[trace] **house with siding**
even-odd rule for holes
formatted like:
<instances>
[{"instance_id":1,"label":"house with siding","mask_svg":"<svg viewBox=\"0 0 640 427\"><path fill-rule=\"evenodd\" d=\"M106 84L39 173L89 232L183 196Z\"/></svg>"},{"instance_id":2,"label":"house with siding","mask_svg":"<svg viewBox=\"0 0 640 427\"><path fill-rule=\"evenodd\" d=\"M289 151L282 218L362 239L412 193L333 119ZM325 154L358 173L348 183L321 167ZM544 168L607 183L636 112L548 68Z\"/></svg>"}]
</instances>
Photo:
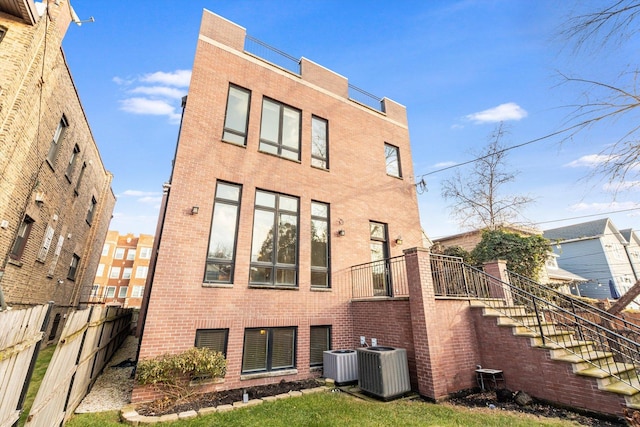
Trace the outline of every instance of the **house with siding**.
<instances>
[{"instance_id":1,"label":"house with siding","mask_svg":"<svg viewBox=\"0 0 640 427\"><path fill-rule=\"evenodd\" d=\"M630 243L625 236L613 223L609 218L596 220L552 229L544 230L544 237L552 241L552 248L557 256L557 262L559 266L583 277L589 280L580 285L580 292L582 296L600 299L606 299L616 297L611 293L617 292L620 296L628 291L637 279L627 251ZM637 236L631 231L629 236L633 235L636 242L634 248L637 248ZM636 253L636 249L631 249L632 253Z\"/></svg>"},{"instance_id":2,"label":"house with siding","mask_svg":"<svg viewBox=\"0 0 640 427\"><path fill-rule=\"evenodd\" d=\"M625 247L626 253L632 268L634 275L634 280L636 281L640 279L640 236L636 230L630 229L619 230L628 243Z\"/></svg>"}]
</instances>

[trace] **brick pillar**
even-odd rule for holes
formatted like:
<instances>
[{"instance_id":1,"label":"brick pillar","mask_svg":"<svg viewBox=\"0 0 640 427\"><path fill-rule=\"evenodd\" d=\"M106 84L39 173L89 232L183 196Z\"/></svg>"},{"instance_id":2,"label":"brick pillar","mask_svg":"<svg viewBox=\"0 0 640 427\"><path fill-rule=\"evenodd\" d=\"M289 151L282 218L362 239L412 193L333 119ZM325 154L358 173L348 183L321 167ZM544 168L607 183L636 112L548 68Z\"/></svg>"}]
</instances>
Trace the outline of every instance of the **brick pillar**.
<instances>
[{"instance_id":1,"label":"brick pillar","mask_svg":"<svg viewBox=\"0 0 640 427\"><path fill-rule=\"evenodd\" d=\"M513 297L510 288L503 283L510 283L507 271L507 265L505 260L496 260L483 263L483 269L488 275L492 276L489 280L490 284L489 289L490 296L493 298L503 298L508 306L513 306Z\"/></svg>"},{"instance_id":2,"label":"brick pillar","mask_svg":"<svg viewBox=\"0 0 640 427\"><path fill-rule=\"evenodd\" d=\"M420 248L413 248L404 251L409 291L409 301L412 324L418 385L420 395L436 400L447 395L446 386L446 378L438 368L444 362L439 355L439 334L448 332L442 331L433 326L437 324L435 320L436 313L434 289L430 261L430 253L428 249Z\"/></svg>"}]
</instances>

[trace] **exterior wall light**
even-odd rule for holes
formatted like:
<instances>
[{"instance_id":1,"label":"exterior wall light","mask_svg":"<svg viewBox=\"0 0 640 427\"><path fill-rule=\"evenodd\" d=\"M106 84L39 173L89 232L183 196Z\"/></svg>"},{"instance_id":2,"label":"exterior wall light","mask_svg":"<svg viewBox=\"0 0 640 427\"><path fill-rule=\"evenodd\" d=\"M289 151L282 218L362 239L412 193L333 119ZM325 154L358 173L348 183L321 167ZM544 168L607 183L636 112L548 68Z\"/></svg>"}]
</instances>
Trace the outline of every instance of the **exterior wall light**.
<instances>
[{"instance_id":1,"label":"exterior wall light","mask_svg":"<svg viewBox=\"0 0 640 427\"><path fill-rule=\"evenodd\" d=\"M398 236L396 240L395 241L396 245L402 245L403 243L402 236Z\"/></svg>"},{"instance_id":2,"label":"exterior wall light","mask_svg":"<svg viewBox=\"0 0 640 427\"><path fill-rule=\"evenodd\" d=\"M338 229L337 235L343 237L341 236L345 236L345 231L344 229L340 229L339 231Z\"/></svg>"},{"instance_id":3,"label":"exterior wall light","mask_svg":"<svg viewBox=\"0 0 640 427\"><path fill-rule=\"evenodd\" d=\"M191 215L195 215L198 214L199 210L199 207L197 206L193 206L191 209Z\"/></svg>"}]
</instances>

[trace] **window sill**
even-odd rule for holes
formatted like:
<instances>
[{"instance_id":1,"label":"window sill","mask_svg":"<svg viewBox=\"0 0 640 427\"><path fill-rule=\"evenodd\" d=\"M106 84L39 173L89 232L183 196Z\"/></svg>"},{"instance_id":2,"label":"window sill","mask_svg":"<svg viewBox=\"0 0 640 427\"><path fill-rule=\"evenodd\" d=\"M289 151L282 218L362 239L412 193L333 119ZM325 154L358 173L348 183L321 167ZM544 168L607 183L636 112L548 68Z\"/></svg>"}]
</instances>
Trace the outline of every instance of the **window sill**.
<instances>
[{"instance_id":1,"label":"window sill","mask_svg":"<svg viewBox=\"0 0 640 427\"><path fill-rule=\"evenodd\" d=\"M316 292L331 292L332 290L332 288L328 287L330 288L318 287L313 287L313 285L310 289L311 291Z\"/></svg>"},{"instance_id":2,"label":"window sill","mask_svg":"<svg viewBox=\"0 0 640 427\"><path fill-rule=\"evenodd\" d=\"M298 374L298 369L286 369L284 370L280 370L268 372L264 372L249 374L243 374L239 377L241 381L245 380L249 380L263 378L277 377L281 376L294 375Z\"/></svg>"},{"instance_id":3,"label":"window sill","mask_svg":"<svg viewBox=\"0 0 640 427\"><path fill-rule=\"evenodd\" d=\"M401 176L397 176L389 174L386 175L388 176L396 179L403 180L403 177Z\"/></svg>"},{"instance_id":4,"label":"window sill","mask_svg":"<svg viewBox=\"0 0 640 427\"><path fill-rule=\"evenodd\" d=\"M268 289L283 290L298 291L300 287L296 286L286 286L266 285L250 284L247 286L251 289Z\"/></svg>"},{"instance_id":5,"label":"window sill","mask_svg":"<svg viewBox=\"0 0 640 427\"><path fill-rule=\"evenodd\" d=\"M10 258L8 259L8 263L19 267L22 267L23 263L18 260L17 260Z\"/></svg>"},{"instance_id":6,"label":"window sill","mask_svg":"<svg viewBox=\"0 0 640 427\"><path fill-rule=\"evenodd\" d=\"M202 284L202 287L209 288L233 288L233 284L217 283L210 283L206 282Z\"/></svg>"},{"instance_id":7,"label":"window sill","mask_svg":"<svg viewBox=\"0 0 640 427\"><path fill-rule=\"evenodd\" d=\"M266 155L281 159L289 161L296 163L301 164L301 162L300 160L292 159L287 157L281 156L277 154L270 153L262 150L258 150L258 152L259 152Z\"/></svg>"},{"instance_id":8,"label":"window sill","mask_svg":"<svg viewBox=\"0 0 640 427\"><path fill-rule=\"evenodd\" d=\"M311 366L310 368L310 372L322 372L323 370L323 366L321 365L317 366Z\"/></svg>"},{"instance_id":9,"label":"window sill","mask_svg":"<svg viewBox=\"0 0 640 427\"><path fill-rule=\"evenodd\" d=\"M328 169L330 168L324 168L317 166L311 165L311 168L322 171L327 172L331 171Z\"/></svg>"},{"instance_id":10,"label":"window sill","mask_svg":"<svg viewBox=\"0 0 640 427\"><path fill-rule=\"evenodd\" d=\"M226 144L232 145L238 147L246 149L247 148L246 145L237 143L229 141L222 139L220 141Z\"/></svg>"}]
</instances>

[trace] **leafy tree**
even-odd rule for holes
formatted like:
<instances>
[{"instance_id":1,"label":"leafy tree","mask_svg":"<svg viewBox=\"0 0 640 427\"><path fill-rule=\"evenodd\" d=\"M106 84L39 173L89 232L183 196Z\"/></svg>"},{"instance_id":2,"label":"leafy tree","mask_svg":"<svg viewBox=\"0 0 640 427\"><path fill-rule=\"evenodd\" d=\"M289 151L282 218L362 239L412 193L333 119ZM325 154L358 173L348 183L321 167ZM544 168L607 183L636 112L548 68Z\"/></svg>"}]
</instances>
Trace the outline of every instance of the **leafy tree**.
<instances>
[{"instance_id":1,"label":"leafy tree","mask_svg":"<svg viewBox=\"0 0 640 427\"><path fill-rule=\"evenodd\" d=\"M505 185L515 180L517 172L510 172L505 170L507 152L501 142L505 132L501 123L492 134L490 143L481 153L475 153L477 159L473 164L473 170L467 175L462 175L459 171L451 178L443 182L442 195L445 199L453 201L450 209L462 227L497 229L500 225L510 222L519 216L522 208L533 201L531 197L520 195L512 195L500 194Z\"/></svg>"},{"instance_id":2,"label":"leafy tree","mask_svg":"<svg viewBox=\"0 0 640 427\"><path fill-rule=\"evenodd\" d=\"M483 231L481 240L471 253L472 256L478 264L499 259L507 261L507 268L511 271L534 280L537 280L548 255L550 242L541 235L522 236L518 234L502 230L490 230L488 229Z\"/></svg>"}]
</instances>

